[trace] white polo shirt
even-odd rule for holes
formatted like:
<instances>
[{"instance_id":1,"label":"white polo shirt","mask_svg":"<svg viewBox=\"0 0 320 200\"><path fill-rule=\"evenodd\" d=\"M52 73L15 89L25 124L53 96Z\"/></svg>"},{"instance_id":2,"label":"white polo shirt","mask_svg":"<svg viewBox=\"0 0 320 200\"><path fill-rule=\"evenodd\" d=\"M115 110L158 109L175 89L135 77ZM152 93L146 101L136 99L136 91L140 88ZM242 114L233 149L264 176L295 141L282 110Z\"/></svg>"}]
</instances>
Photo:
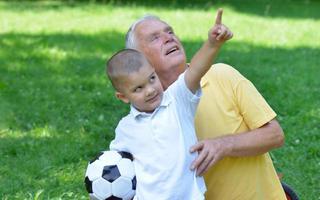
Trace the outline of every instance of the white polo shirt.
<instances>
[{"instance_id":1,"label":"white polo shirt","mask_svg":"<svg viewBox=\"0 0 320 200\"><path fill-rule=\"evenodd\" d=\"M110 143L110 149L114 150L130 152L134 157L134 162L137 181L136 198L139 200L199 200L204 199L204 194L206 190L205 184L202 177L196 177L195 172L190 170L191 162L196 159L197 153L190 154L189 150L197 141L194 125L194 119L195 113L201 94L201 89L194 94L187 88L183 73L179 77L164 93L162 101L158 108L152 113L148 113L140 112L132 106L129 114L120 121L115 131L116 135L115 139Z\"/></svg>"}]
</instances>

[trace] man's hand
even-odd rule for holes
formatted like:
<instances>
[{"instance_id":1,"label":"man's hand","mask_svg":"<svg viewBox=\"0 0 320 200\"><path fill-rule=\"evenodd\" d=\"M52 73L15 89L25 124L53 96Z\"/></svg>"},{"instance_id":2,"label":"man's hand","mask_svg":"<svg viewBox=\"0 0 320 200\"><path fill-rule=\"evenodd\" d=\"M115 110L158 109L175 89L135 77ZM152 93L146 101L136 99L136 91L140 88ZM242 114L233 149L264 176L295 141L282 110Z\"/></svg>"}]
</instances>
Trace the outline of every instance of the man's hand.
<instances>
[{"instance_id":1,"label":"man's hand","mask_svg":"<svg viewBox=\"0 0 320 200\"><path fill-rule=\"evenodd\" d=\"M217 138L203 140L191 147L190 152L198 152L199 154L197 158L193 162L191 165L191 169L197 169L197 175L201 175L220 160L226 157L233 157L254 156L263 154L273 149L281 147L284 143L284 135L281 127L275 118L259 128L251 130L250 131L236 134L225 135Z\"/></svg>"},{"instance_id":2,"label":"man's hand","mask_svg":"<svg viewBox=\"0 0 320 200\"><path fill-rule=\"evenodd\" d=\"M198 152L199 154L196 160L194 160L191 166L192 170L196 169L197 171L197 175L202 175L212 166L227 155L231 150L231 146L229 142L228 142L226 138L220 137L222 138L209 139L203 140L191 147L190 152Z\"/></svg>"},{"instance_id":3,"label":"man's hand","mask_svg":"<svg viewBox=\"0 0 320 200\"><path fill-rule=\"evenodd\" d=\"M219 9L217 13L217 14L214 26L209 30L208 34L208 38L209 42L213 45L221 45L226 41L232 38L233 37L233 33L229 30L229 28L222 24L222 16L223 10L221 9Z\"/></svg>"}]
</instances>

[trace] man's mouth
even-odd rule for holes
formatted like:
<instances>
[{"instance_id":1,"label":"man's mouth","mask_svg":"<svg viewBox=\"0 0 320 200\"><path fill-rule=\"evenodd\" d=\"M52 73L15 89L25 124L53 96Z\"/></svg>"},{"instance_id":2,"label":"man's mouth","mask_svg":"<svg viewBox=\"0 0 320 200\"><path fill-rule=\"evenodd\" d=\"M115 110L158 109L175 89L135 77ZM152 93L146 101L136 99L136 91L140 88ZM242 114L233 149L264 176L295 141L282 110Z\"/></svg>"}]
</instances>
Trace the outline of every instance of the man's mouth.
<instances>
[{"instance_id":1,"label":"man's mouth","mask_svg":"<svg viewBox=\"0 0 320 200\"><path fill-rule=\"evenodd\" d=\"M167 50L165 55L168 55L179 50L180 49L176 46L173 47Z\"/></svg>"}]
</instances>

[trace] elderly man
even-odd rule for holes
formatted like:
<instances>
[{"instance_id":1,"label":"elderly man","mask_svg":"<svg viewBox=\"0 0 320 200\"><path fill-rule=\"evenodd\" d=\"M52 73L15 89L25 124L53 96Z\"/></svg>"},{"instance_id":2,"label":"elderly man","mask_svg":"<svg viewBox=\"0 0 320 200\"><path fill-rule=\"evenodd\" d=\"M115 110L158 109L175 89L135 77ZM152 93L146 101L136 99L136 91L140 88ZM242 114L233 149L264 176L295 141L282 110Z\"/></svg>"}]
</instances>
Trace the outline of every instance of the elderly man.
<instances>
[{"instance_id":1,"label":"elderly man","mask_svg":"<svg viewBox=\"0 0 320 200\"><path fill-rule=\"evenodd\" d=\"M268 152L273 149L282 146L284 142L284 138L282 130L276 119L276 115L250 81L229 65L223 64L214 64L210 70L202 80L201 84L203 95L198 108L196 119L196 128L199 142L190 148L190 152L198 151L199 155L190 168L197 171L198 175L204 175L207 187L206 200L227 200L232 199L251 200L277 200L286 199ZM167 23L154 16L146 16L133 23L126 36L126 47L136 49L142 52L154 67L165 90L185 70L188 65L183 47L173 30ZM221 12L219 21L217 20L215 26L219 27L222 33L229 34L229 29L221 23Z\"/></svg>"}]
</instances>

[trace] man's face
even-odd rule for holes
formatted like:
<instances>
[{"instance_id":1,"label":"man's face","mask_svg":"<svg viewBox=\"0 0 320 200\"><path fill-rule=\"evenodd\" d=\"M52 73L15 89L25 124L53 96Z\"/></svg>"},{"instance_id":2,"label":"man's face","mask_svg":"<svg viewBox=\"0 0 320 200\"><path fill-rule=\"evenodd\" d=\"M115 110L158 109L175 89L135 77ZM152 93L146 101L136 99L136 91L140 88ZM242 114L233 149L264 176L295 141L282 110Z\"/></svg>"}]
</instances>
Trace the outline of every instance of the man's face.
<instances>
[{"instance_id":1,"label":"man's face","mask_svg":"<svg viewBox=\"0 0 320 200\"><path fill-rule=\"evenodd\" d=\"M134 107L140 111L147 112L152 112L160 105L163 95L163 89L159 79L153 67L146 61L141 68L136 72L129 74L122 82L122 91L117 93L117 97L126 103L132 102L130 103L134 105Z\"/></svg>"},{"instance_id":2,"label":"man's face","mask_svg":"<svg viewBox=\"0 0 320 200\"><path fill-rule=\"evenodd\" d=\"M146 20L137 25L135 30L137 42L138 49L145 55L151 64L155 69L161 80L166 79L173 79L170 84L177 79L178 75L184 71L186 63L186 58L184 50L179 40L174 33L171 27L167 24L161 21L157 20Z\"/></svg>"}]
</instances>

